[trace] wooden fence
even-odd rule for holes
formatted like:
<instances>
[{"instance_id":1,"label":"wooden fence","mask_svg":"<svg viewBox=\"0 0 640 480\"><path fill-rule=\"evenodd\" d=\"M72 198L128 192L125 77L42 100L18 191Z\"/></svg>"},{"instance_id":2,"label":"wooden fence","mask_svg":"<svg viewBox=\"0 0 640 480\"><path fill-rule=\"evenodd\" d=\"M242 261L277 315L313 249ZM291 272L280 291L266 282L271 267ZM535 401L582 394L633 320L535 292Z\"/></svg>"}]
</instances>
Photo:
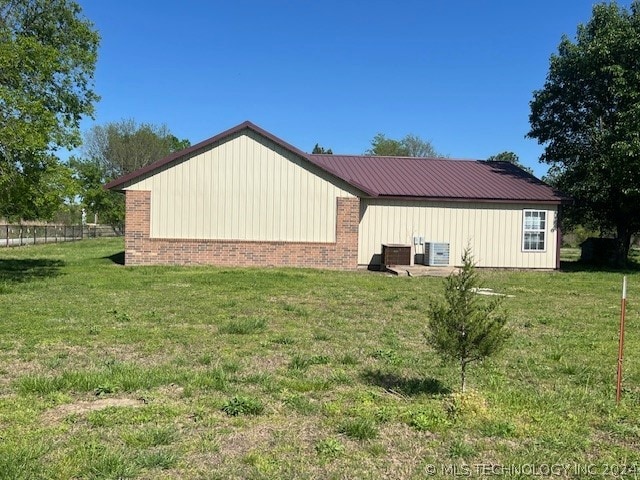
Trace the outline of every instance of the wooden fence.
<instances>
[{"instance_id":1,"label":"wooden fence","mask_svg":"<svg viewBox=\"0 0 640 480\"><path fill-rule=\"evenodd\" d=\"M120 236L123 234L110 226L106 225L59 225L47 224L35 225L5 224L0 226L0 247L6 247L28 245L44 243L52 243L81 240L85 238L110 237Z\"/></svg>"}]
</instances>

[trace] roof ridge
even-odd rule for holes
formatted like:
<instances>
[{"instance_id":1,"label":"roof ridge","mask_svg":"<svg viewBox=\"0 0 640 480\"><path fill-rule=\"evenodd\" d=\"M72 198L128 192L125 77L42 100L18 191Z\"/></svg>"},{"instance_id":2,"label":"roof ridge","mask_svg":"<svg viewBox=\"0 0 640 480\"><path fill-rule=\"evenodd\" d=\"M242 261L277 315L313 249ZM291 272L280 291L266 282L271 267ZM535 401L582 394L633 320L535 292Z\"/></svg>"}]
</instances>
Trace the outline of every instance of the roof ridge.
<instances>
[{"instance_id":1,"label":"roof ridge","mask_svg":"<svg viewBox=\"0 0 640 480\"><path fill-rule=\"evenodd\" d=\"M462 162L486 162L486 160L478 159L459 158L443 157L422 157L406 156L384 155L351 154L343 154L339 153L327 154L315 154L311 153L306 155L313 157L342 157L365 158L377 158L396 159L419 160L436 160Z\"/></svg>"}]
</instances>

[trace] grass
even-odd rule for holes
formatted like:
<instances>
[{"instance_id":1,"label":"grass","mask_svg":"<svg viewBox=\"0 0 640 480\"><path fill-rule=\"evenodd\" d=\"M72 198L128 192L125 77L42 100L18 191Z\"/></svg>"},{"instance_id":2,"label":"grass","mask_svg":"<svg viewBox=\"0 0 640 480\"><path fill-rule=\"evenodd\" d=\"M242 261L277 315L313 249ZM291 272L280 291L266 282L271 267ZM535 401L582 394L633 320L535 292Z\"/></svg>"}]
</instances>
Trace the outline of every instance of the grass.
<instances>
[{"instance_id":1,"label":"grass","mask_svg":"<svg viewBox=\"0 0 640 480\"><path fill-rule=\"evenodd\" d=\"M369 272L335 272L295 269L243 269L204 267L124 267L111 261L123 248L121 239L100 239L0 250L0 479L29 478L424 478L433 464L437 478L481 464L508 465L572 464L601 474L606 466L640 465L640 331L637 327L640 272L626 271L629 281L624 388L621 406L615 407L615 388L621 273L584 268L574 261L565 263L563 272L484 271L485 284L496 291L514 296L504 299L513 335L502 354L469 370L470 395L459 396L456 367L443 363L424 341L426 306L443 291L441 278L397 278Z\"/></svg>"}]
</instances>

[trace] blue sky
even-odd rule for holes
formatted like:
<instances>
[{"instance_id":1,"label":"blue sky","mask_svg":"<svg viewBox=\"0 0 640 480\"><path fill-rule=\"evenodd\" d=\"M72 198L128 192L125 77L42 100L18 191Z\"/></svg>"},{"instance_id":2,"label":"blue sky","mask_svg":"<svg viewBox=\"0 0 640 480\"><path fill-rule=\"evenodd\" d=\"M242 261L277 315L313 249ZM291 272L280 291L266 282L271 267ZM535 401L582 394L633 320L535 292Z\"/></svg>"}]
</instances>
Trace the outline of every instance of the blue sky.
<instances>
[{"instance_id":1,"label":"blue sky","mask_svg":"<svg viewBox=\"0 0 640 480\"><path fill-rule=\"evenodd\" d=\"M537 163L543 147L526 137L531 93L543 86L551 54L556 51L563 33L574 39L577 25L589 21L593 0L508 0L338 1L204 0L166 1L79 0L86 17L93 21L102 38L94 86L101 97L94 120L83 120L82 129L130 117L140 122L166 124L175 135L197 143L247 119L303 150L310 151L317 142L337 153L363 154L376 132L398 139L410 132L431 141L437 150L455 158L482 159L505 150L514 152L541 177L547 166ZM617 2L627 7L631 0Z\"/></svg>"}]
</instances>

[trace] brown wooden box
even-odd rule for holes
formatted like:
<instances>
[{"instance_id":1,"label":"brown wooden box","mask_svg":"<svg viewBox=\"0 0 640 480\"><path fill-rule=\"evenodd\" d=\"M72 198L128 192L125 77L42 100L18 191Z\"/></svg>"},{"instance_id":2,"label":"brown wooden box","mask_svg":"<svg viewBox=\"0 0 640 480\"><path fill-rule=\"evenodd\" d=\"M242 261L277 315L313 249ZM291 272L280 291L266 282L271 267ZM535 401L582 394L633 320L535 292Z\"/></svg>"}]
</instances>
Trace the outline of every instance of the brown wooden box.
<instances>
[{"instance_id":1,"label":"brown wooden box","mask_svg":"<svg viewBox=\"0 0 640 480\"><path fill-rule=\"evenodd\" d=\"M396 265L411 265L411 245L395 244L382 244L382 256L381 261L383 266Z\"/></svg>"}]
</instances>

